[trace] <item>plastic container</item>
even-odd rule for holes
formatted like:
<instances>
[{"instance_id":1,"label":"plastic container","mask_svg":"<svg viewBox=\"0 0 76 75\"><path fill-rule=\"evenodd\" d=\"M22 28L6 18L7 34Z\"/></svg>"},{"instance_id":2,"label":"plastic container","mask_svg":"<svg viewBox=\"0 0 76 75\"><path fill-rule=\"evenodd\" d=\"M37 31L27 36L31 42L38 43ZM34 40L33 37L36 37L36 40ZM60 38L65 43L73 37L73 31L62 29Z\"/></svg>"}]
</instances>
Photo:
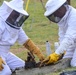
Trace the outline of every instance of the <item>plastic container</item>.
<instances>
[{"instance_id":1,"label":"plastic container","mask_svg":"<svg viewBox=\"0 0 76 75\"><path fill-rule=\"evenodd\" d=\"M46 41L46 50L47 56L51 54L51 46L50 42Z\"/></svg>"},{"instance_id":2,"label":"plastic container","mask_svg":"<svg viewBox=\"0 0 76 75\"><path fill-rule=\"evenodd\" d=\"M55 42L54 45L55 50L59 47L59 43L57 42Z\"/></svg>"}]
</instances>

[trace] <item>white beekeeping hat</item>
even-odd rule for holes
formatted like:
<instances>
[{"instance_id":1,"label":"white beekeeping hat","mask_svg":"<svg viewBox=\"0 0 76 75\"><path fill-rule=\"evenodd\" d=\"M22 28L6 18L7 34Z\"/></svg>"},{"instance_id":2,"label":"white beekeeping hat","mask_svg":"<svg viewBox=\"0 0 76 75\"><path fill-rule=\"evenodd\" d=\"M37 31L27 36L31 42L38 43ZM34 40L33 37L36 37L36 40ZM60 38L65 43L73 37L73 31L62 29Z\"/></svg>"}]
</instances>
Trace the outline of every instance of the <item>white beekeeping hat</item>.
<instances>
[{"instance_id":1,"label":"white beekeeping hat","mask_svg":"<svg viewBox=\"0 0 76 75\"><path fill-rule=\"evenodd\" d=\"M23 0L13 0L9 2L5 1L4 2L7 6L14 10L27 16L29 15L23 8L23 2L24 4Z\"/></svg>"},{"instance_id":2,"label":"white beekeeping hat","mask_svg":"<svg viewBox=\"0 0 76 75\"><path fill-rule=\"evenodd\" d=\"M48 16L55 12L55 11L63 5L66 1L67 0L48 0L45 7L46 8L46 12L43 14L46 16Z\"/></svg>"}]
</instances>

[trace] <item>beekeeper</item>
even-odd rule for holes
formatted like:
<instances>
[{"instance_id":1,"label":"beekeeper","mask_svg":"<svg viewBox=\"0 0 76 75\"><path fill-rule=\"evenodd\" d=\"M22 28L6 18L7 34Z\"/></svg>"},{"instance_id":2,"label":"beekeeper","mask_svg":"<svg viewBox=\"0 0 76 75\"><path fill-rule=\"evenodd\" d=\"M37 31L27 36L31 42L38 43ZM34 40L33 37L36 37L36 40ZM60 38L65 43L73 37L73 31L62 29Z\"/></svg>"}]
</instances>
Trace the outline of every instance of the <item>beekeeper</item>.
<instances>
[{"instance_id":1,"label":"beekeeper","mask_svg":"<svg viewBox=\"0 0 76 75\"><path fill-rule=\"evenodd\" d=\"M11 73L11 69L13 72L16 68L20 68L25 66L25 62L13 54L9 51L11 46L15 44L14 43L17 41L20 43L18 44L24 45L26 49L27 49L38 56L38 57L41 62L44 58L43 54L40 52L40 50L33 42L25 33L22 28L22 26L24 22L29 16L29 15L23 8L23 1L21 0L13 0L9 2L5 1L3 3L0 8L0 75L11 75L12 71Z\"/></svg>"},{"instance_id":2,"label":"beekeeper","mask_svg":"<svg viewBox=\"0 0 76 75\"><path fill-rule=\"evenodd\" d=\"M63 58L72 58L71 61L71 66L75 67L76 65L76 9L66 3L67 0L48 0L45 7L46 9L45 13L44 14L49 20L53 22L58 24L59 29L59 33L58 31L60 45L55 52L49 55L42 63L49 64L57 62L60 56L66 51L66 52Z\"/></svg>"}]
</instances>

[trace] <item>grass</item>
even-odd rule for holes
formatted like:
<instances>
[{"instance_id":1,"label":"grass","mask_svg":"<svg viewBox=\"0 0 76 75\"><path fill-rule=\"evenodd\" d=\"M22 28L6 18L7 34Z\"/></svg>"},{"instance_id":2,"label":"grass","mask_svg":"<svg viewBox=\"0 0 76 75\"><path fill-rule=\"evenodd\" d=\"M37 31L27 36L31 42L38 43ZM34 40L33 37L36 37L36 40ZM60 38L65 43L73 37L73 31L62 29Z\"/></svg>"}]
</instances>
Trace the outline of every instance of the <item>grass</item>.
<instances>
[{"instance_id":1,"label":"grass","mask_svg":"<svg viewBox=\"0 0 76 75\"><path fill-rule=\"evenodd\" d=\"M30 1L27 12L30 14L29 18L27 19L23 27L24 30L29 37L30 39L31 37L32 42L33 40L35 44L41 49L42 53L46 56L46 49L45 44L47 40L51 43L51 48L53 53L54 51L54 42L58 41L58 26L55 24L51 22L45 17L44 16L44 12L46 11L44 11L42 6L40 2L41 1L35 0L30 0ZM15 44L15 45L11 47L11 51L19 57L24 60L25 60L25 59L27 55L25 54L27 54L27 50L22 46L18 45L18 43ZM76 4L76 0L72 0L74 1L71 0L72 5L72 6L76 7L75 2ZM58 73L46 74L49 75L59 75L60 72L56 72ZM74 69L75 68L71 68L71 69L69 67L68 71L70 69L70 70ZM44 3L48 0L43 0L44 4L46 4ZM0 4L1 4L3 0L0 0Z\"/></svg>"}]
</instances>

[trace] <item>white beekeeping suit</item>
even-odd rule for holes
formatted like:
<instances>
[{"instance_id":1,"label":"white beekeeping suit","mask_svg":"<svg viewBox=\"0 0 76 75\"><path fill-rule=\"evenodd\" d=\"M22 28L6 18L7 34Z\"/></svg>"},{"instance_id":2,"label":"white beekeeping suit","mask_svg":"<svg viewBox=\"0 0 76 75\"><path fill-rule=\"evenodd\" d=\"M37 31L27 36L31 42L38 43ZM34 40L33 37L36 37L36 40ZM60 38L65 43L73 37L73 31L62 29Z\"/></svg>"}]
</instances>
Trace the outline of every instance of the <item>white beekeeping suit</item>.
<instances>
[{"instance_id":1,"label":"white beekeeping suit","mask_svg":"<svg viewBox=\"0 0 76 75\"><path fill-rule=\"evenodd\" d=\"M60 46L64 49L55 51L60 54L61 52L62 54L65 49L66 51L66 55L65 53L64 58L72 58L71 62L71 66L76 66L76 60L75 62L76 58L76 9L72 8L74 7L69 6L66 13L63 18L62 18L58 24L59 28L59 32L58 35L59 33L59 38L61 45L64 44L64 46Z\"/></svg>"},{"instance_id":2,"label":"white beekeeping suit","mask_svg":"<svg viewBox=\"0 0 76 75\"><path fill-rule=\"evenodd\" d=\"M0 71L0 75L11 75L12 72L11 72L11 70L14 71L16 68L21 68L21 67L24 67L25 64L24 61L19 58L10 52L9 51L11 46L14 45L15 42L18 41L20 44L24 44L28 40L28 37L23 30L21 25L22 25L22 21L20 22L20 16L21 18L24 19L22 18L23 16L28 17L28 13L26 11L23 10L23 1L22 0L13 0L9 2L4 1L1 7L0 7L0 55L5 62L5 65L2 66L5 68L2 71ZM22 14L20 15L17 20L18 24L16 24L16 26L11 23L11 21L9 21L8 17L9 17L12 12L14 11L15 13L16 11L19 12L19 14ZM20 25L19 25L19 22L20 22ZM23 15L21 16L21 15ZM18 21L19 20L19 22ZM15 16L14 16L15 17ZM26 18L25 18L26 19ZM8 19L8 20L7 19ZM16 22L15 23L16 23Z\"/></svg>"},{"instance_id":3,"label":"white beekeeping suit","mask_svg":"<svg viewBox=\"0 0 76 75\"><path fill-rule=\"evenodd\" d=\"M70 62L71 66L76 66L76 9L66 3L68 1L66 0L48 0L45 7L46 9L45 13L44 14L49 20L53 22L58 24L59 28L59 34L58 32L59 36L60 45L54 53L49 55L47 59L46 57L46 61L45 59L43 62L48 64L57 62L59 59L60 55L64 53L66 50L66 55L65 53L64 58L72 58L71 63Z\"/></svg>"},{"instance_id":4,"label":"white beekeeping suit","mask_svg":"<svg viewBox=\"0 0 76 75\"><path fill-rule=\"evenodd\" d=\"M44 60L44 56L41 52L40 50L34 43L25 33L22 28L22 26L24 22L29 16L29 15L23 8L23 0L13 0L9 2L5 1L3 3L1 7L0 8L0 57L1 55L0 60L0 71L1 71L0 75L11 75L11 69L13 72L16 68L20 68L26 66L24 61L19 58L13 54L9 52L11 46L14 45L15 42L18 41L18 43L22 45L31 52L36 55L37 55L40 61ZM4 60L5 64L3 67L2 65Z\"/></svg>"}]
</instances>

